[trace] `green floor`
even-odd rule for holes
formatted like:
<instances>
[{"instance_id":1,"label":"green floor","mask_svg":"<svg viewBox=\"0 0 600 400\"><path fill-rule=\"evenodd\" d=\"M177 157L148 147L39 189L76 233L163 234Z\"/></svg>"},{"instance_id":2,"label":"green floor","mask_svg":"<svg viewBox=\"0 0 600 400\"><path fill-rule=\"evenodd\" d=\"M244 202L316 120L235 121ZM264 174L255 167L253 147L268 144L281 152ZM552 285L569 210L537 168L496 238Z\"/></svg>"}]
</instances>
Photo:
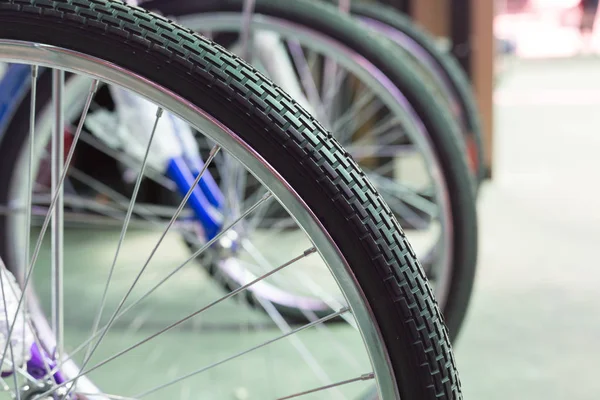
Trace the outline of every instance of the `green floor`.
<instances>
[{"instance_id":1,"label":"green floor","mask_svg":"<svg viewBox=\"0 0 600 400\"><path fill-rule=\"evenodd\" d=\"M207 310L170 331L100 368L88 376L107 393L132 396L180 376L210 365L263 342L279 336L281 332L265 314L250 307L240 299L234 297ZM353 349L361 345L360 339L349 325L329 326L329 334L313 328L299 333L291 340L285 339L243 356L239 360L224 364L185 380L184 384L174 386L143 398L158 399L170 398L193 399L261 399L274 398L323 385L317 376L307 367L296 346L304 346L331 381L340 381L370 371L365 356L352 357L344 348ZM190 263L145 300L117 321L96 352L89 365L94 365L212 302L225 293L207 275L198 264ZM92 235L87 231L74 229L66 232L65 241L68 245L65 251L65 342L69 351L88 337L94 322L95 311L101 297L119 236L119 231L99 231ZM132 231L127 235L111 284L102 326L107 322L161 234ZM172 234L164 241L130 297L131 301L138 298L190 255L177 234ZM49 246L45 246L35 272L36 288L44 304L50 304L49 272ZM335 398L345 398L344 394L365 391L365 383L358 383L342 390ZM339 357L348 357L340 366ZM321 394L306 398L323 398Z\"/></svg>"},{"instance_id":2,"label":"green floor","mask_svg":"<svg viewBox=\"0 0 600 400\"><path fill-rule=\"evenodd\" d=\"M481 243L477 285L468 318L457 346L457 355L466 399L506 400L597 399L600 388L598 357L600 353L600 223L600 58L532 62L518 66L503 80L497 97L506 100L496 108L495 180L482 191L480 202Z\"/></svg>"},{"instance_id":3,"label":"green floor","mask_svg":"<svg viewBox=\"0 0 600 400\"><path fill-rule=\"evenodd\" d=\"M478 277L472 305L456 350L466 399L504 400L597 399L600 387L598 358L600 354L600 265L598 249L600 235L600 94L600 60L583 60L536 62L517 66L503 78L498 94L504 101L497 107L495 179L483 188L480 200L480 257ZM279 334L264 315L233 299L211 309L160 338L133 351L124 360L99 369L92 378L114 391L133 394L224 358ZM308 368L291 342L284 340L245 357L246 368L215 367L165 396L162 392L151 398L212 399L267 399L288 394L298 389L318 386L322 383ZM221 293L196 264L189 266L132 314L119 319L93 359L98 362L126 346L209 302ZM66 343L78 343L88 335L93 321L92 302L101 294L118 232L102 232L91 237L72 230L67 235ZM312 329L299 336L333 381L369 371L364 361L347 359L340 366L341 348L352 349L360 344L349 328L334 327L329 336ZM123 295L153 241L147 234L133 233L126 239L111 292ZM171 236L156 255L145 276L154 278L142 281L140 291L163 276L167 267L182 262L189 253L177 238ZM177 367L139 369L140 359L146 366L178 363ZM305 397L316 399L336 398L332 392ZM366 385L357 383L344 393L361 392ZM106 317L118 305L113 299L107 306ZM201 391L210 382L218 387L208 392ZM239 328L252 331L241 339ZM39 269L38 279L50 271ZM542 106L530 99L544 99ZM39 292L48 293L48 288L38 287ZM335 334L340 343L330 340ZM47 258L38 265L48 265Z\"/></svg>"}]
</instances>

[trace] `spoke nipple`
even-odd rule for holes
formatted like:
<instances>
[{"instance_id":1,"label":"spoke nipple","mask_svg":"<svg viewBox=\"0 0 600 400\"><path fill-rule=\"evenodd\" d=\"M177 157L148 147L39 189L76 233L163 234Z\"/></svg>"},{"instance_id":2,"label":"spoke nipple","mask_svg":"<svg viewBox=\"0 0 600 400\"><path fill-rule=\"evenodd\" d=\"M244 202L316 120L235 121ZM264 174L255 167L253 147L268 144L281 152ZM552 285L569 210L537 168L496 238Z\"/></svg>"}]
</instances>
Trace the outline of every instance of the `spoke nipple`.
<instances>
[{"instance_id":1,"label":"spoke nipple","mask_svg":"<svg viewBox=\"0 0 600 400\"><path fill-rule=\"evenodd\" d=\"M268 192L262 197L261 201L264 201L270 198L271 196L272 198L272 192Z\"/></svg>"},{"instance_id":2,"label":"spoke nipple","mask_svg":"<svg viewBox=\"0 0 600 400\"><path fill-rule=\"evenodd\" d=\"M307 256L316 252L317 251L315 247L313 247L308 249L304 252L304 256Z\"/></svg>"},{"instance_id":3,"label":"spoke nipple","mask_svg":"<svg viewBox=\"0 0 600 400\"><path fill-rule=\"evenodd\" d=\"M39 67L36 65L32 65L31 74L32 78L34 78L34 79L38 77L38 73Z\"/></svg>"},{"instance_id":4,"label":"spoke nipple","mask_svg":"<svg viewBox=\"0 0 600 400\"><path fill-rule=\"evenodd\" d=\"M100 80L96 79L92 82L92 84L90 88L90 91L93 95L97 90L99 85L99 81Z\"/></svg>"},{"instance_id":5,"label":"spoke nipple","mask_svg":"<svg viewBox=\"0 0 600 400\"><path fill-rule=\"evenodd\" d=\"M375 375L373 372L369 372L371 373L368 373L361 375L360 379L364 381L365 380L369 380L374 379Z\"/></svg>"},{"instance_id":6,"label":"spoke nipple","mask_svg":"<svg viewBox=\"0 0 600 400\"><path fill-rule=\"evenodd\" d=\"M211 150L209 154L209 158L211 158L215 156L221 149L221 146L217 144Z\"/></svg>"},{"instance_id":7,"label":"spoke nipple","mask_svg":"<svg viewBox=\"0 0 600 400\"><path fill-rule=\"evenodd\" d=\"M350 307L346 306L346 307L341 308L338 312L337 314L340 315L350 311Z\"/></svg>"},{"instance_id":8,"label":"spoke nipple","mask_svg":"<svg viewBox=\"0 0 600 400\"><path fill-rule=\"evenodd\" d=\"M156 115L157 118L160 118L162 116L163 112L163 108L159 107L157 110Z\"/></svg>"}]
</instances>

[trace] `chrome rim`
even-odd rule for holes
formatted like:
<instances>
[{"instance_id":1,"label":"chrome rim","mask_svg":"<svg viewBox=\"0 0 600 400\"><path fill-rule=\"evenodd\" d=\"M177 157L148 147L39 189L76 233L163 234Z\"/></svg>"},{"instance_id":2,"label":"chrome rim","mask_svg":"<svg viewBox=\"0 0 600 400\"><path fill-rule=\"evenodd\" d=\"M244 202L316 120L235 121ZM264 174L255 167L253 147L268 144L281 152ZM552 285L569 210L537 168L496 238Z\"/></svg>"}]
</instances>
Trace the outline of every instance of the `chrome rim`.
<instances>
[{"instance_id":1,"label":"chrome rim","mask_svg":"<svg viewBox=\"0 0 600 400\"><path fill-rule=\"evenodd\" d=\"M223 149L248 169L256 178L289 213L310 239L317 251L329 268L342 291L362 336L374 372L359 376L355 380L365 380L376 379L382 398L398 398L397 388L381 336L361 292L347 264L331 239L315 217L298 196L274 170L239 137L209 115L183 99L131 72L92 57L67 50L41 44L2 40L0 44L0 53L3 61L44 66L84 75L92 79L88 100L95 93L96 80L123 87L148 99L163 109L170 111L196 128L216 144L215 151ZM59 310L55 310L53 326L49 327L41 309L32 293L27 302L35 327L46 350L51 351L62 348L61 327L64 317ZM11 263L20 266L25 275L18 274L22 284L27 285L33 269L22 268L29 264L35 268L41 242L36 244L32 254L8 254ZM65 363L61 370L71 379L76 380L77 390L98 394L98 389L83 377L76 379L78 368L74 363ZM61 291L63 284L61 260L56 255L53 292L55 306L63 304ZM17 226L25 226L27 216L13 212L8 218L14 232L18 232ZM27 191L15 184L11 190L16 192L12 199L18 199L27 204ZM65 175L55 171L55 186L60 187ZM59 90L55 90L54 104L58 105L62 96ZM25 234L13 239L25 248ZM56 126L61 126L60 121L64 117L60 111L53 114L57 119ZM27 169L28 157L21 157L19 165ZM57 251L63 250L59 239L51 247ZM299 258L313 253L310 248ZM343 309L333 314L338 315L348 311ZM111 398L105 394L100 394L98 398ZM59 342L54 342L57 330ZM80 366L86 374L90 370ZM50 210L57 201L53 200L50 206ZM50 219L46 217L45 221L46 228ZM311 326L323 321L317 319ZM63 359L70 350L64 350ZM134 211L131 205L128 216ZM53 231L61 230L59 225ZM57 221L62 219L59 212ZM63 108L55 106L55 111ZM26 263L28 256L32 261ZM100 362L97 366L107 365ZM57 85L61 86L59 77ZM86 356L84 362L90 361Z\"/></svg>"}]
</instances>

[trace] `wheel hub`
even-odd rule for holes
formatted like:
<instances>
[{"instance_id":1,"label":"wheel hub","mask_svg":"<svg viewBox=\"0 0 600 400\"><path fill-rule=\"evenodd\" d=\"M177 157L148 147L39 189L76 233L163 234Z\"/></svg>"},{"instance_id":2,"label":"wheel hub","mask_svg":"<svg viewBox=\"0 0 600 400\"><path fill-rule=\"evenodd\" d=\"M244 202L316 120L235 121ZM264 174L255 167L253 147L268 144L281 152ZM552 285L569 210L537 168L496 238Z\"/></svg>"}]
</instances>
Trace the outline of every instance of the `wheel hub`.
<instances>
[{"instance_id":1,"label":"wheel hub","mask_svg":"<svg viewBox=\"0 0 600 400\"><path fill-rule=\"evenodd\" d=\"M32 400L41 394L46 392L52 389L54 382L49 380L44 382L29 383L21 387L20 392L20 398L23 400ZM51 394L42 398L37 398L37 400L54 400L54 398ZM56 394L60 395L58 389ZM14 395L13 398L17 398Z\"/></svg>"}]
</instances>

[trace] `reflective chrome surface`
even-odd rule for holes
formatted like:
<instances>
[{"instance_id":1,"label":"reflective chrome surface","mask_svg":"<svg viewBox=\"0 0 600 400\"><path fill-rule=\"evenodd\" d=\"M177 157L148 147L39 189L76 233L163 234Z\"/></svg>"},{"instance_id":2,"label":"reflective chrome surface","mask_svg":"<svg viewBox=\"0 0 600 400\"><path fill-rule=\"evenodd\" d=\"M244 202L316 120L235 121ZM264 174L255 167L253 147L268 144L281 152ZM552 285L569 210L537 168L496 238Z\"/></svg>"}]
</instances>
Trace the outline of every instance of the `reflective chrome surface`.
<instances>
[{"instance_id":1,"label":"reflective chrome surface","mask_svg":"<svg viewBox=\"0 0 600 400\"><path fill-rule=\"evenodd\" d=\"M131 90L149 99L182 118L225 149L241 162L266 186L295 219L299 225L314 242L316 247L340 285L358 323L371 359L381 395L386 399L398 398L395 381L380 334L372 321L372 314L346 262L319 222L299 197L275 171L238 136L226 127L189 102L173 93L129 71L98 59L68 50L45 45L5 40L0 40L0 61L34 64L62 69L69 72L84 74Z\"/></svg>"}]
</instances>

